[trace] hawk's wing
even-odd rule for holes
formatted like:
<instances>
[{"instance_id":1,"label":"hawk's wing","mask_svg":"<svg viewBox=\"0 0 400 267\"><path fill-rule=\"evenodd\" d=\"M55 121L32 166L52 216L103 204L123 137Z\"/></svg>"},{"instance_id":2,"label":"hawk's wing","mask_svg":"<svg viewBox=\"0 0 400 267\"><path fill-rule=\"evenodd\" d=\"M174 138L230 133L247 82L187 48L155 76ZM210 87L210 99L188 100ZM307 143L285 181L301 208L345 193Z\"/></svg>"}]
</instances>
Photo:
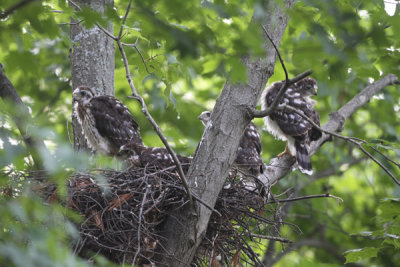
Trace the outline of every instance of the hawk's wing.
<instances>
[{"instance_id":1,"label":"hawk's wing","mask_svg":"<svg viewBox=\"0 0 400 267\"><path fill-rule=\"evenodd\" d=\"M262 146L260 136L255 125L251 121L250 124L247 126L239 144L235 161L235 164L239 167L243 169L247 169L250 173L254 175L258 175L262 171L262 167L263 163L261 156Z\"/></svg>"},{"instance_id":2,"label":"hawk's wing","mask_svg":"<svg viewBox=\"0 0 400 267\"><path fill-rule=\"evenodd\" d=\"M159 169L163 169L176 166L172 157L166 148L158 147L146 147L142 152L140 156L139 155L142 167L151 166L155 166L159 168ZM187 173L188 169L189 169L192 158L183 156L177 155L177 157L180 161L183 172Z\"/></svg>"},{"instance_id":3,"label":"hawk's wing","mask_svg":"<svg viewBox=\"0 0 400 267\"><path fill-rule=\"evenodd\" d=\"M309 133L309 137L311 141L315 141L319 139L322 135L322 134L319 130L314 127L313 127L311 131ZM310 118L312 119L314 123L316 123L319 127L320 125L320 116L318 112L314 109L312 114Z\"/></svg>"},{"instance_id":4,"label":"hawk's wing","mask_svg":"<svg viewBox=\"0 0 400 267\"><path fill-rule=\"evenodd\" d=\"M275 121L276 121L281 130L286 134L290 136L299 137L304 137L313 127L310 123L299 115L295 113L290 110L285 108L281 110L276 110L272 113L270 117ZM319 115L311 105L305 101L305 99L301 98L299 93L294 92L289 89L282 99L281 102L296 109L315 121L318 116L318 125L319 123Z\"/></svg>"},{"instance_id":5,"label":"hawk's wing","mask_svg":"<svg viewBox=\"0 0 400 267\"><path fill-rule=\"evenodd\" d=\"M128 143L133 142L142 144L142 140L140 136L139 127L137 123L131 114L128 108L118 100L111 96L99 96L92 99L90 103L90 108L95 120L95 126L102 137L106 138L118 147Z\"/></svg>"}]
</instances>

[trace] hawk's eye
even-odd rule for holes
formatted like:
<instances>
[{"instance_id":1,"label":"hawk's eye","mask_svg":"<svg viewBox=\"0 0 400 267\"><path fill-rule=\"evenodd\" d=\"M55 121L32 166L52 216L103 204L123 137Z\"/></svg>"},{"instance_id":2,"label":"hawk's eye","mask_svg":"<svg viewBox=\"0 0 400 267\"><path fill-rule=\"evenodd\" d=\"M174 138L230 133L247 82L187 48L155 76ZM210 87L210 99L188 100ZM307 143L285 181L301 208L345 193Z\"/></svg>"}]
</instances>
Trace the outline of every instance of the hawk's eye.
<instances>
[{"instance_id":1,"label":"hawk's eye","mask_svg":"<svg viewBox=\"0 0 400 267\"><path fill-rule=\"evenodd\" d=\"M86 95L85 94L85 91L81 91L80 94L82 96Z\"/></svg>"}]
</instances>

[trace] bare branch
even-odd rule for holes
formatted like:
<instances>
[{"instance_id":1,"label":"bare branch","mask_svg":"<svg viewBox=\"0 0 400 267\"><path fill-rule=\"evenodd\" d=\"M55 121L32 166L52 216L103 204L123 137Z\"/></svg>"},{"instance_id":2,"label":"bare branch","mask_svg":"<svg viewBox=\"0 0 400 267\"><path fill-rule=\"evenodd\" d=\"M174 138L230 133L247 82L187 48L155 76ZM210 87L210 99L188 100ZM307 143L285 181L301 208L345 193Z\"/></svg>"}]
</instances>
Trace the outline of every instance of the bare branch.
<instances>
[{"instance_id":1,"label":"bare branch","mask_svg":"<svg viewBox=\"0 0 400 267\"><path fill-rule=\"evenodd\" d=\"M152 74L152 72L150 72L146 63L147 60L145 60L142 54L137 45L137 41L136 40L135 44L128 44L121 42L123 46L134 47L140 56L143 63L146 69L147 73Z\"/></svg>"},{"instance_id":2,"label":"bare branch","mask_svg":"<svg viewBox=\"0 0 400 267\"><path fill-rule=\"evenodd\" d=\"M95 25L107 35L107 36L116 41L117 39L117 37L116 37L106 29L99 24L97 22Z\"/></svg>"},{"instance_id":3,"label":"bare branch","mask_svg":"<svg viewBox=\"0 0 400 267\"><path fill-rule=\"evenodd\" d=\"M246 233L246 236L250 236L256 238L272 240L277 241L284 243L290 243L294 242L288 239L283 238L274 236L269 236L257 234L252 234L252 233L248 235Z\"/></svg>"},{"instance_id":4,"label":"bare branch","mask_svg":"<svg viewBox=\"0 0 400 267\"><path fill-rule=\"evenodd\" d=\"M8 9L1 13L0 15L0 19L4 19L5 18L9 15L16 11L17 9L21 8L26 5L36 0L23 0L15 4Z\"/></svg>"},{"instance_id":5,"label":"bare branch","mask_svg":"<svg viewBox=\"0 0 400 267\"><path fill-rule=\"evenodd\" d=\"M70 0L67 1L78 10L80 11L81 10L80 6L75 3L74 1Z\"/></svg>"},{"instance_id":6,"label":"bare branch","mask_svg":"<svg viewBox=\"0 0 400 267\"><path fill-rule=\"evenodd\" d=\"M137 239L138 240L137 243L138 247L135 254L132 264L133 265L135 264L138 254L140 253L141 247L140 248L141 242L141 225L143 210L144 204L146 200L147 195L149 190L149 187L147 187L144 195L143 198L139 214L138 221Z\"/></svg>"},{"instance_id":7,"label":"bare branch","mask_svg":"<svg viewBox=\"0 0 400 267\"><path fill-rule=\"evenodd\" d=\"M122 35L123 31L123 28L126 22L126 20L130 10L132 2L132 0L130 0L128 6L126 10L125 16L124 16L122 24L120 30L119 34L117 38L119 40L121 40Z\"/></svg>"},{"instance_id":8,"label":"bare branch","mask_svg":"<svg viewBox=\"0 0 400 267\"><path fill-rule=\"evenodd\" d=\"M267 37L273 46L276 52L280 62L285 74L285 85L289 80L288 73L286 69L285 65L278 48L277 47L270 36L269 36L268 32L264 26L265 25L261 25L264 32Z\"/></svg>"},{"instance_id":9,"label":"bare branch","mask_svg":"<svg viewBox=\"0 0 400 267\"><path fill-rule=\"evenodd\" d=\"M391 159L384 154L375 147L371 145L368 146L371 148L387 160L398 167L399 168L400 168L400 164Z\"/></svg>"},{"instance_id":10,"label":"bare branch","mask_svg":"<svg viewBox=\"0 0 400 267\"><path fill-rule=\"evenodd\" d=\"M343 201L343 199L339 197L327 193L325 194L311 195L307 196L297 197L286 199L275 199L271 201L268 201L267 204L269 204L279 202L291 202L296 201L309 199L316 198L324 198L326 197L331 198L335 198L333 199L337 200L338 204L341 204Z\"/></svg>"}]
</instances>

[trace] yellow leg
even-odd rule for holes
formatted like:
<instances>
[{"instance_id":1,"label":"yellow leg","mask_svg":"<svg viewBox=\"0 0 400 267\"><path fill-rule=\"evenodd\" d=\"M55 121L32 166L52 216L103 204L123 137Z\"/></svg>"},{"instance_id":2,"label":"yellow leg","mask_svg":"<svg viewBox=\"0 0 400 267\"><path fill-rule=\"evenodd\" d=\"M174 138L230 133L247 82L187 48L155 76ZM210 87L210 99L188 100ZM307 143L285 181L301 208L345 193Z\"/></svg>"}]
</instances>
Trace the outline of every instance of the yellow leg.
<instances>
[{"instance_id":1,"label":"yellow leg","mask_svg":"<svg viewBox=\"0 0 400 267\"><path fill-rule=\"evenodd\" d=\"M282 153L278 154L277 158L278 156L278 160L279 159L285 155L286 154L287 154L292 157L294 156L290 153L290 151L288 147L288 143L286 143L286 145L285 149Z\"/></svg>"}]
</instances>

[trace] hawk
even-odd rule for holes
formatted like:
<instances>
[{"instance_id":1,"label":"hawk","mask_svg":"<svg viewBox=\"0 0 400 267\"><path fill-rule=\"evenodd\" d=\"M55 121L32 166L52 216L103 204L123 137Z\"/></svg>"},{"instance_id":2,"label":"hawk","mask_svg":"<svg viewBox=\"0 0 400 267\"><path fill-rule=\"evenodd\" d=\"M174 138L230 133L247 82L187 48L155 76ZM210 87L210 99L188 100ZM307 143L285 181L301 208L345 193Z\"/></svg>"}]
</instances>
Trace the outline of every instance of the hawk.
<instances>
[{"instance_id":1,"label":"hawk","mask_svg":"<svg viewBox=\"0 0 400 267\"><path fill-rule=\"evenodd\" d=\"M138 167L144 168L154 166L162 170L173 166L172 171L175 171L175 164L172 157L166 148L160 147L147 147L142 144L132 142L122 146L118 156L125 159L129 166ZM187 173L191 163L193 157L186 157L177 155L182 167L184 173Z\"/></svg>"},{"instance_id":2,"label":"hawk","mask_svg":"<svg viewBox=\"0 0 400 267\"><path fill-rule=\"evenodd\" d=\"M287 141L286 150L277 156L280 157L284 154L287 153L295 156L297 160L299 169L303 173L310 175L312 174L312 167L310 159L309 150L310 143L320 138L322 134L319 130L314 127L304 118L290 110L286 108L277 110L268 116L264 118L267 129L275 138ZM317 102L310 97L317 94L317 82L312 78L307 77L289 87L285 93L279 104L284 104L294 108L308 117L319 126L320 124L320 118L319 114L314 107ZM270 106L278 94L284 82L284 81L274 83L263 92L261 99L262 109L264 110Z\"/></svg>"},{"instance_id":3,"label":"hawk","mask_svg":"<svg viewBox=\"0 0 400 267\"><path fill-rule=\"evenodd\" d=\"M264 164L261 157L262 150L262 146L260 136L255 125L251 121L247 127L246 127L243 135L240 141L237 151L236 157L234 163L244 174L256 177L263 173L263 168ZM210 120L211 116L211 111L205 111L197 118L200 119L204 126L206 126Z\"/></svg>"},{"instance_id":4,"label":"hawk","mask_svg":"<svg viewBox=\"0 0 400 267\"><path fill-rule=\"evenodd\" d=\"M73 98L74 102L73 114L77 119L82 129L82 133L85 137L89 147L93 152L107 154L113 156L117 154L122 145L132 142L143 144L140 134L138 125L127 107L114 97L106 95L96 96L92 90L86 86L80 86L73 91Z\"/></svg>"}]
</instances>

